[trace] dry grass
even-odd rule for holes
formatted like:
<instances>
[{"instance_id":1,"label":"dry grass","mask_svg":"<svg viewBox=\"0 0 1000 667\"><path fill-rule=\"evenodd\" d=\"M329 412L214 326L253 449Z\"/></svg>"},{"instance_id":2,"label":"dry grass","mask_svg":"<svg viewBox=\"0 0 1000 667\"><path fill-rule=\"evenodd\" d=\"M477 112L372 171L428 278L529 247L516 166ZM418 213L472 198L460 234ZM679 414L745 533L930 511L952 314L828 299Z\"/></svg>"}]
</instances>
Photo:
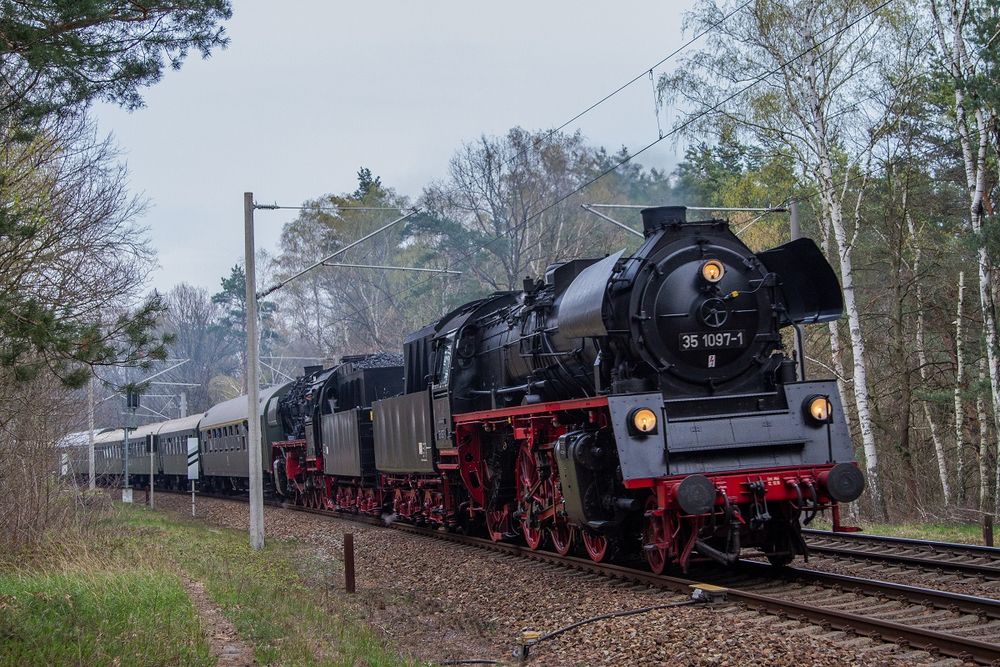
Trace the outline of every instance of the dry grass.
<instances>
[{"instance_id":1,"label":"dry grass","mask_svg":"<svg viewBox=\"0 0 1000 667\"><path fill-rule=\"evenodd\" d=\"M84 530L95 515L88 507L96 499L81 494L71 479L60 477L62 452L55 445L71 428L74 406L66 391L53 378L41 379L28 383L13 383L0 372L0 468L0 554L21 554L45 549L44 543L53 541L55 536Z\"/></svg>"}]
</instances>

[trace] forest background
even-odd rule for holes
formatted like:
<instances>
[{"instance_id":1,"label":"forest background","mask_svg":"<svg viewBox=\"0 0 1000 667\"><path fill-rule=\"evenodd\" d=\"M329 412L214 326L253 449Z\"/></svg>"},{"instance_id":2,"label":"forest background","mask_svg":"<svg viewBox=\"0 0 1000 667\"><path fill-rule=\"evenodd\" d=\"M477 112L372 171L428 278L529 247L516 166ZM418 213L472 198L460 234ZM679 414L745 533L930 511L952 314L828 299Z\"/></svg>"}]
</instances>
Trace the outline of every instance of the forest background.
<instances>
[{"instance_id":1,"label":"forest background","mask_svg":"<svg viewBox=\"0 0 1000 667\"><path fill-rule=\"evenodd\" d=\"M819 242L843 281L846 313L840 322L809 328L806 345L809 374L837 377L869 488L860 508L870 518L937 517L996 511L999 475L1000 371L996 317L1000 229L994 209L1000 182L1000 91L995 83L1000 47L997 0L763 0L739 2L705 0L688 17L687 31L704 36L676 58L676 67L657 81L658 101L677 120L658 139L687 145L683 161L670 173L647 168L626 152L592 145L578 132L513 128L502 136L482 136L457 147L447 172L410 200L361 165L353 191L316 194L282 233L279 252L258 254L260 285L283 278L416 206L418 215L337 258L340 263L452 269L461 277L344 267L315 270L274 295L262 310L264 371L272 382L347 354L400 349L402 337L459 304L497 290L515 289L554 261L636 248L638 239L581 208L584 203L718 207L784 207L797 200L804 234ZM206 52L225 45L226 2L163 2L162 17L187 17L165 25L174 32L150 43L115 86L94 84L99 77L73 78L74 67L50 81L38 76L37 62L83 55L59 46L47 55L36 47L58 38L0 25L0 33L36 45L2 53L5 84L0 222L0 279L4 285L0 330L1 448L25 466L68 430L84 428L87 380L98 377L98 427L120 423L122 386L182 358L170 380L191 384L185 391L189 414L243 391L243 267L221 267L218 291L180 284L164 295L143 293L144 267L154 254L139 225L142 203L131 197L113 145L96 137L86 113L93 98L139 105L138 89L155 82L164 63L179 63L189 48ZM755 251L789 240L788 214L726 213L735 231ZM116 34L123 48L93 67L106 71L130 56L127 31ZM34 407L43 401L66 418L42 424ZM149 404L148 419L176 416L176 404ZM637 228L638 212L620 208L607 213ZM126 24L109 12L100 24L112 36ZM5 471L0 489L18 477Z\"/></svg>"}]
</instances>

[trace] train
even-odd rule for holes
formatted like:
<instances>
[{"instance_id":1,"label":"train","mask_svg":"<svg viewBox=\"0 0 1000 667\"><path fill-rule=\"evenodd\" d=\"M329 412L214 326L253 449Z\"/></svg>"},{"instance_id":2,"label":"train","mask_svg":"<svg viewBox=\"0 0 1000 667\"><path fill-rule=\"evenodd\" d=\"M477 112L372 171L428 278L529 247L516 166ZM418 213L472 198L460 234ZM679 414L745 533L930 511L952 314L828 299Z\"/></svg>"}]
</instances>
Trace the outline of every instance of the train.
<instances>
[{"instance_id":1,"label":"train","mask_svg":"<svg viewBox=\"0 0 1000 667\"><path fill-rule=\"evenodd\" d=\"M840 504L858 500L864 489L837 385L833 379L806 379L802 363L788 348L805 326L833 321L843 314L842 292L836 273L813 241L804 237L755 254L736 236L725 218L690 220L686 207L666 206L642 209L644 241L635 252L554 262L541 277L524 279L522 289L495 293L465 304L404 338L402 350L343 357L334 367L307 367L295 381L261 390L257 414L248 415L246 396L217 404L201 415L143 426L128 435L117 429L96 436L97 475L121 481L124 447L130 447L130 482L148 484L151 452L156 485L186 487L190 450L199 468L199 488L232 494L246 491L251 447L263 468L266 494L308 507L372 515L568 553L576 549L595 561L641 557L656 574L703 560L732 565L749 548L781 566L809 553L800 531L820 512L830 511L835 530L842 530ZM261 421L261 443L247 443L250 418ZM86 455L75 449L73 471L86 474Z\"/></svg>"}]
</instances>

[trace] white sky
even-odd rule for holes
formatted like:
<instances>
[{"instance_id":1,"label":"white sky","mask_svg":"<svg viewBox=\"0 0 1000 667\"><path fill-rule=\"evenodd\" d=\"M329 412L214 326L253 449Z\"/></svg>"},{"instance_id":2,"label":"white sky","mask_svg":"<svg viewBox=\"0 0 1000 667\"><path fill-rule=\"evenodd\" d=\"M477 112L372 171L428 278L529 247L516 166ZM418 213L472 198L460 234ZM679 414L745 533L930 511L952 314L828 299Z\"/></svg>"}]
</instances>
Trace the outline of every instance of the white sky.
<instances>
[{"instance_id":1,"label":"white sky","mask_svg":"<svg viewBox=\"0 0 1000 667\"><path fill-rule=\"evenodd\" d=\"M378 2L277 2L261 0L234 0L234 16L226 26L232 44L204 62L196 55L145 93L146 107L130 114L104 104L95 110L101 130L115 135L129 165L132 189L150 199L144 220L160 258L150 286L165 291L180 280L217 290L220 279L243 254L243 191L253 191L258 202L297 205L311 197L354 190L357 168L367 165L388 186L415 198L429 181L445 177L448 159L460 144L483 134L501 134L516 124L532 130L556 127L675 49L681 42L680 19L692 0L656 2L576 0L485 2L446 0L382 0ZM645 78L566 129L580 129L590 142L616 151L623 144L636 151L657 136L651 85ZM296 216L293 211L257 212L257 245L274 251L282 225ZM668 139L638 159L647 166L671 166L683 150ZM664 113L660 121L666 129L672 119Z\"/></svg>"}]
</instances>

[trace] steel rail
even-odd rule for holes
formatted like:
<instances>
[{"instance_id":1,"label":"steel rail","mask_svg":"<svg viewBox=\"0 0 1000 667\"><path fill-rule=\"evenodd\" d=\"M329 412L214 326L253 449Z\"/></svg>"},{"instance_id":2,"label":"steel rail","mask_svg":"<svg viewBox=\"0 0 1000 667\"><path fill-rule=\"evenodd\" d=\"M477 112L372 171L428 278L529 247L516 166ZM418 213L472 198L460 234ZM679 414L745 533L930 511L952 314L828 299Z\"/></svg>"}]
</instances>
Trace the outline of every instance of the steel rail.
<instances>
[{"instance_id":1,"label":"steel rail","mask_svg":"<svg viewBox=\"0 0 1000 667\"><path fill-rule=\"evenodd\" d=\"M779 568L757 561L742 560L739 565L740 571L759 576L778 577L788 580L800 580L862 593L881 596L892 599L931 606L936 608L973 614L981 617L1000 620L1000 600L891 582L882 581L809 569L789 567Z\"/></svg>"},{"instance_id":2,"label":"steel rail","mask_svg":"<svg viewBox=\"0 0 1000 667\"><path fill-rule=\"evenodd\" d=\"M975 545L968 545L881 536L848 537L823 531L803 531L806 536L813 539L808 541L809 552L814 554L858 560L866 560L918 568L953 572L996 579L1000 577L1000 549ZM925 550L927 555L894 552L890 549ZM844 546L816 543L815 539L845 542ZM990 559L988 563L965 560L951 560L955 558L976 559ZM875 550L881 547L889 550Z\"/></svg>"},{"instance_id":3,"label":"steel rail","mask_svg":"<svg viewBox=\"0 0 1000 667\"><path fill-rule=\"evenodd\" d=\"M753 608L887 641L905 644L916 649L988 665L1000 663L1000 644L866 615L783 598L740 588L740 582L726 583L724 577L734 573L717 573L700 580L663 575L618 564L596 563L588 559L539 550L534 551L524 546L406 524L397 521L387 522L376 517L311 508L275 501L266 501L271 506L390 528L417 535L474 547L616 579L684 593L699 585L709 584L726 587L729 599ZM931 607L974 615L981 619L1000 619L1000 601L948 592L797 568L778 568L758 562L742 560L736 572L767 579L780 579L792 584L798 581ZM239 497L202 494L209 497L239 502Z\"/></svg>"},{"instance_id":4,"label":"steel rail","mask_svg":"<svg viewBox=\"0 0 1000 667\"><path fill-rule=\"evenodd\" d=\"M967 574L988 576L995 578L1000 577L1000 566L957 561L951 561L892 553L808 544L810 554L829 555L854 559L876 561L893 564L892 563L928 569L953 571Z\"/></svg>"},{"instance_id":5,"label":"steel rail","mask_svg":"<svg viewBox=\"0 0 1000 667\"><path fill-rule=\"evenodd\" d=\"M981 545L937 541L862 533L844 533L827 530L811 529L803 529L802 534L807 538L811 537L875 544L881 543L926 548L930 550L938 549L1000 558L1000 547L992 547Z\"/></svg>"}]
</instances>

